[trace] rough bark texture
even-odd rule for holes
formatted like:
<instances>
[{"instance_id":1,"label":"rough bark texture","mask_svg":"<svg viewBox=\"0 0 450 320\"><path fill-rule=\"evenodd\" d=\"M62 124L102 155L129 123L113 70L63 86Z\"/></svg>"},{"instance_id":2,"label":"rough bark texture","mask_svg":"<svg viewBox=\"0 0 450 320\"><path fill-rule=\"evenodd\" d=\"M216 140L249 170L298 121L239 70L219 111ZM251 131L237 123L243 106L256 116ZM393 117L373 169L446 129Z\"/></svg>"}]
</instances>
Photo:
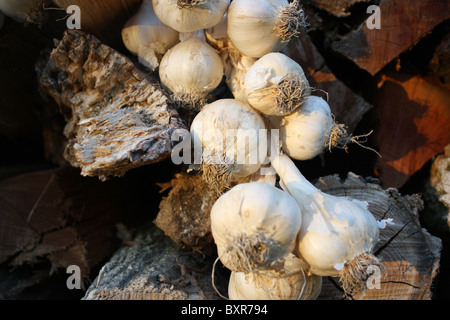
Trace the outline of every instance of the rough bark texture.
<instances>
[{"instance_id":1,"label":"rough bark texture","mask_svg":"<svg viewBox=\"0 0 450 320\"><path fill-rule=\"evenodd\" d=\"M209 187L203 180L201 175L178 174L166 187L171 188L169 195L161 201L158 215L154 222L169 237L175 242L180 245L200 249L208 247L213 243L210 227L210 211L217 197L211 193Z\"/></svg>"},{"instance_id":2,"label":"rough bark texture","mask_svg":"<svg viewBox=\"0 0 450 320\"><path fill-rule=\"evenodd\" d=\"M119 220L124 208L119 202L121 189L115 184L100 185L100 181L84 180L79 174L79 169L65 168L26 173L0 181L0 264L11 270L23 266L34 266L36 272L33 278L22 278L21 283L8 287L6 280L1 286L2 296L5 298L50 277L52 273L60 269L64 270L71 265L79 265L82 278L87 279L92 268L111 255L119 244L115 235L115 225Z\"/></svg>"},{"instance_id":3,"label":"rough bark texture","mask_svg":"<svg viewBox=\"0 0 450 320\"><path fill-rule=\"evenodd\" d=\"M48 62L40 73L40 85L43 91L57 102L67 122L64 131L67 142L64 156L71 165L82 169L81 174L85 176L97 176L103 180L111 176L122 176L131 169L163 160L169 156L172 148L171 134L176 129L185 127L175 109L168 105L168 100L164 93L133 65L131 61L113 49L103 44L96 38L81 31L67 31L52 52Z\"/></svg>"},{"instance_id":4,"label":"rough bark texture","mask_svg":"<svg viewBox=\"0 0 450 320\"><path fill-rule=\"evenodd\" d=\"M428 1L417 0L405 2L401 2L393 0L382 0L379 4L381 24L380 29L371 29L365 22L356 30L336 41L333 45L333 49L339 53L355 62L359 67L374 75L400 54L414 45L422 38L433 30L436 26L450 17L450 3L445 0L432 2Z\"/></svg>"},{"instance_id":5,"label":"rough bark texture","mask_svg":"<svg viewBox=\"0 0 450 320\"><path fill-rule=\"evenodd\" d=\"M134 239L135 245L121 247L104 266L85 294L84 300L215 300L220 298L212 286L211 273L213 261L207 257L203 257L201 253L182 249L153 224L149 224L141 229ZM218 275L217 286L223 292L226 281Z\"/></svg>"},{"instance_id":6,"label":"rough bark texture","mask_svg":"<svg viewBox=\"0 0 450 320\"><path fill-rule=\"evenodd\" d=\"M442 245L440 239L431 235L420 225L418 213L424 206L419 196L401 196L396 189L383 190L378 184L370 183L350 173L346 180L342 181L338 176L330 176L319 179L316 186L327 193L340 196L347 196L368 202L370 210L377 220L392 219L393 224L387 224L386 228L380 230L380 240L374 249L374 253L384 263L385 271L380 283L379 289L371 289L354 297L354 299L369 300L427 300L431 298L432 283L438 272ZM339 288L338 281L333 278L326 278L324 282L322 293L318 299L343 299L343 291Z\"/></svg>"}]
</instances>

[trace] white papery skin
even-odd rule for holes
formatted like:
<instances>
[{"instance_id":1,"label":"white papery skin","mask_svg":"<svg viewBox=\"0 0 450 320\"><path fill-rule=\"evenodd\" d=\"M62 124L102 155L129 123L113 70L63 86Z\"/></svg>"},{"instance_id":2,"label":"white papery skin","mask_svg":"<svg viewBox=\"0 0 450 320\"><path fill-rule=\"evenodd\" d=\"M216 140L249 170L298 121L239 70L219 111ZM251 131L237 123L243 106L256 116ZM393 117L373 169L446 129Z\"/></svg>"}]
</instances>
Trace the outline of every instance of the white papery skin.
<instances>
[{"instance_id":1,"label":"white papery skin","mask_svg":"<svg viewBox=\"0 0 450 320\"><path fill-rule=\"evenodd\" d=\"M287 0L233 0L230 5L228 11L228 35L233 44L245 55L256 58L259 58L270 52L281 51L287 44L287 42L283 43L277 35L275 31L275 26L278 20L280 8L283 8L289 4Z\"/></svg>"},{"instance_id":2,"label":"white papery skin","mask_svg":"<svg viewBox=\"0 0 450 320\"><path fill-rule=\"evenodd\" d=\"M143 0L140 10L127 21L122 30L122 38L125 46L130 52L138 56L141 63L154 71L159 65L159 63L165 53L180 41L179 36L179 32L163 24L157 17L154 12L151 0Z\"/></svg>"},{"instance_id":3,"label":"white papery skin","mask_svg":"<svg viewBox=\"0 0 450 320\"><path fill-rule=\"evenodd\" d=\"M322 276L339 276L341 271L345 264L350 262L356 257L363 253L371 252L379 238L379 228L376 220L367 208L367 203L354 199L329 195L316 188L302 175L293 162L287 155L283 154L272 159L272 164L282 181L283 186L296 200L302 210L303 220L298 237L298 250L301 257L305 259L310 266L310 272Z\"/></svg>"},{"instance_id":4,"label":"white papery skin","mask_svg":"<svg viewBox=\"0 0 450 320\"><path fill-rule=\"evenodd\" d=\"M276 87L285 76L289 74L296 74L302 81L302 86L305 91L304 95L309 96L311 91L308 81L301 66L296 62L285 54L277 52L271 52L263 56L251 65L245 74L243 87L248 101L254 108L266 115L283 115L277 106L276 102L276 98L278 91Z\"/></svg>"},{"instance_id":5,"label":"white papery skin","mask_svg":"<svg viewBox=\"0 0 450 320\"><path fill-rule=\"evenodd\" d=\"M178 8L177 4L177 0L153 0L153 5L157 16L163 23L180 32L191 32L212 27L219 23L222 19L230 4L230 0L209 0L202 4L189 8Z\"/></svg>"},{"instance_id":6,"label":"white papery skin","mask_svg":"<svg viewBox=\"0 0 450 320\"><path fill-rule=\"evenodd\" d=\"M233 271L243 271L229 255L229 248L239 245L233 241L238 237L248 238L257 235L261 235L277 244L270 247L267 243L259 243L263 248L270 249L264 259L267 264L277 260L287 258L294 248L296 237L301 225L302 219L299 207L293 198L286 192L264 182L240 183L220 197L215 203L211 211L211 231L217 247L219 258L226 267ZM248 253L241 251L240 255Z\"/></svg>"},{"instance_id":7,"label":"white papery skin","mask_svg":"<svg viewBox=\"0 0 450 320\"><path fill-rule=\"evenodd\" d=\"M238 180L247 177L259 170L263 162L267 153L267 139L260 139L259 132L266 129L264 119L246 103L233 99L220 99L204 106L202 110L195 117L191 125L191 134L194 145L197 152L202 146L204 152L215 153L219 155L234 155L235 160L230 164L230 168L233 180ZM240 140L237 142L238 136L250 136L256 134L256 141L247 140L241 145ZM222 141L217 141L215 136L222 138ZM226 144L227 140L230 142L228 146ZM261 156L260 151L264 153ZM242 158L242 162L238 161Z\"/></svg>"},{"instance_id":8,"label":"white papery skin","mask_svg":"<svg viewBox=\"0 0 450 320\"><path fill-rule=\"evenodd\" d=\"M35 0L0 0L0 10L6 15L12 19L18 22L26 22L28 17L28 13L34 8L35 4Z\"/></svg>"},{"instance_id":9,"label":"white papery skin","mask_svg":"<svg viewBox=\"0 0 450 320\"><path fill-rule=\"evenodd\" d=\"M289 115L282 117L270 117L271 124L274 128L279 129L280 137L283 151L292 158L298 160L310 160L322 153L326 147L326 143L330 137L331 132L334 126L334 122L330 108L327 102L322 98L315 96L309 96L301 107Z\"/></svg>"},{"instance_id":10,"label":"white papery skin","mask_svg":"<svg viewBox=\"0 0 450 320\"><path fill-rule=\"evenodd\" d=\"M177 44L169 50L162 59L159 68L159 73L162 83L170 89L174 93L193 93L201 95L207 94L216 88L222 80L224 72L222 60L215 50L206 42L201 34L204 31L200 31L188 39Z\"/></svg>"},{"instance_id":11,"label":"white papery skin","mask_svg":"<svg viewBox=\"0 0 450 320\"><path fill-rule=\"evenodd\" d=\"M305 271L305 267L301 260L296 257L291 253L285 261L285 273L284 275L271 271L263 274L255 273L232 272L229 280L228 293L230 300L315 300L320 294L322 286L322 277L313 274L309 274Z\"/></svg>"}]
</instances>

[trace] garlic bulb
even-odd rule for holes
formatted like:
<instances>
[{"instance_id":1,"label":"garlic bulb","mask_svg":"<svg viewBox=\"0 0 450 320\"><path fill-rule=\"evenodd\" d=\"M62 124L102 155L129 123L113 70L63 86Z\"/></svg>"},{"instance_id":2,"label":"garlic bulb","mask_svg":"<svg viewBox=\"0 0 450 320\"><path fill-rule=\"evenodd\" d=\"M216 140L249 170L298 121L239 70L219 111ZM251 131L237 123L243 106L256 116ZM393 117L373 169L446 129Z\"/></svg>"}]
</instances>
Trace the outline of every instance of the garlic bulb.
<instances>
[{"instance_id":1,"label":"garlic bulb","mask_svg":"<svg viewBox=\"0 0 450 320\"><path fill-rule=\"evenodd\" d=\"M259 170L267 155L267 138L266 125L262 117L246 103L233 99L220 99L204 106L194 119L191 126L191 136L196 150L202 150L195 155L195 163L201 163L203 177L211 187L219 190L229 187L231 182L239 180L249 176Z\"/></svg>"},{"instance_id":2,"label":"garlic bulb","mask_svg":"<svg viewBox=\"0 0 450 320\"><path fill-rule=\"evenodd\" d=\"M331 133L335 125L329 105L324 99L315 96L311 96L303 103L302 107L298 109L291 114L283 117L271 117L270 121L273 127L279 130L282 149L287 155L296 160L307 160L312 159L324 151L329 144Z\"/></svg>"},{"instance_id":3,"label":"garlic bulb","mask_svg":"<svg viewBox=\"0 0 450 320\"><path fill-rule=\"evenodd\" d=\"M297 234L301 225L302 217L298 206L293 198L286 192L264 182L254 182L238 184L218 198L211 210L211 229L214 241L217 246L218 256L223 265L232 271L248 273L271 270L282 270L285 261L294 248Z\"/></svg>"},{"instance_id":4,"label":"garlic bulb","mask_svg":"<svg viewBox=\"0 0 450 320\"><path fill-rule=\"evenodd\" d=\"M198 31L192 36L176 45L167 52L162 59L159 68L159 73L161 81L173 94L173 100L181 106L198 111L207 103L207 95L221 83L224 74L224 70L221 58L217 53L206 41L204 31Z\"/></svg>"},{"instance_id":5,"label":"garlic bulb","mask_svg":"<svg viewBox=\"0 0 450 320\"><path fill-rule=\"evenodd\" d=\"M21 22L21 23L29 21L30 17L33 13L37 6L40 1L30 0L0 0L0 9L4 14L12 19L17 22Z\"/></svg>"},{"instance_id":6,"label":"garlic bulb","mask_svg":"<svg viewBox=\"0 0 450 320\"><path fill-rule=\"evenodd\" d=\"M367 203L347 197L332 196L322 192L311 184L301 173L290 158L284 154L272 158L272 165L278 174L284 189L295 198L302 212L303 221L298 236L298 253L309 265L312 273L322 276L340 277L340 281L344 290L348 294L354 294L364 289L367 281L375 268L381 269L382 265L379 259L371 253L379 238L379 224L367 208Z\"/></svg>"},{"instance_id":7,"label":"garlic bulb","mask_svg":"<svg viewBox=\"0 0 450 320\"><path fill-rule=\"evenodd\" d=\"M127 21L122 30L122 38L125 45L128 50L139 57L139 62L153 71L157 68L163 56L168 50L179 42L179 33L171 28L161 23L154 12L151 0L143 0L138 12Z\"/></svg>"},{"instance_id":8,"label":"garlic bulb","mask_svg":"<svg viewBox=\"0 0 450 320\"><path fill-rule=\"evenodd\" d=\"M228 8L230 0L153 0L153 4L156 14L163 23L180 32L192 32L203 29L207 29L214 26L220 22Z\"/></svg>"},{"instance_id":9,"label":"garlic bulb","mask_svg":"<svg viewBox=\"0 0 450 320\"><path fill-rule=\"evenodd\" d=\"M302 27L306 25L303 11L299 5L298 0L294 0L291 4L286 0L233 0L230 5L228 11L228 36L235 46L244 54L251 57L258 58L270 52L281 51L292 37L298 36Z\"/></svg>"},{"instance_id":10,"label":"garlic bulb","mask_svg":"<svg viewBox=\"0 0 450 320\"><path fill-rule=\"evenodd\" d=\"M320 293L322 288L322 277L312 274L308 274L300 259L290 254L285 262L283 273L279 273L274 271L270 271L263 273L245 273L232 271L229 282L228 293L230 300L316 300Z\"/></svg>"},{"instance_id":11,"label":"garlic bulb","mask_svg":"<svg viewBox=\"0 0 450 320\"><path fill-rule=\"evenodd\" d=\"M280 116L290 114L302 105L305 100L311 93L308 81L301 66L296 62L284 54L272 52L265 55L256 61L248 70L245 75L243 87L246 93L247 100L252 106L263 114Z\"/></svg>"}]
</instances>

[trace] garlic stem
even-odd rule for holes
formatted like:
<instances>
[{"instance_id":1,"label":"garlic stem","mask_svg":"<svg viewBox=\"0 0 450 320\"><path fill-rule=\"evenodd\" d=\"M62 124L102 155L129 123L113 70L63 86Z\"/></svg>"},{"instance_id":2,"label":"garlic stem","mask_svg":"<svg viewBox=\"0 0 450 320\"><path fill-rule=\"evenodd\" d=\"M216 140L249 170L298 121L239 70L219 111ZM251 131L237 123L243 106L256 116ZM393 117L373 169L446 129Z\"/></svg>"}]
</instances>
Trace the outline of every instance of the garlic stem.
<instances>
[{"instance_id":1,"label":"garlic stem","mask_svg":"<svg viewBox=\"0 0 450 320\"><path fill-rule=\"evenodd\" d=\"M302 199L301 203L308 203L312 201L311 196L318 192L321 192L304 177L295 165L295 163L285 154L280 154L274 157L271 162L273 167L280 177L284 185L288 190L288 192L293 193L298 197Z\"/></svg>"},{"instance_id":2,"label":"garlic stem","mask_svg":"<svg viewBox=\"0 0 450 320\"><path fill-rule=\"evenodd\" d=\"M272 165L280 177L286 190L298 203L303 215L303 222L298 237L297 248L298 254L308 262L312 273L323 276L339 277L342 288L347 295L353 295L364 290L374 270L382 270L383 266L380 260L371 252L379 239L379 228L378 223L367 208L367 204L361 201L347 197L332 196L322 192L311 184L299 171L292 160L287 155L283 154L273 157Z\"/></svg>"}]
</instances>

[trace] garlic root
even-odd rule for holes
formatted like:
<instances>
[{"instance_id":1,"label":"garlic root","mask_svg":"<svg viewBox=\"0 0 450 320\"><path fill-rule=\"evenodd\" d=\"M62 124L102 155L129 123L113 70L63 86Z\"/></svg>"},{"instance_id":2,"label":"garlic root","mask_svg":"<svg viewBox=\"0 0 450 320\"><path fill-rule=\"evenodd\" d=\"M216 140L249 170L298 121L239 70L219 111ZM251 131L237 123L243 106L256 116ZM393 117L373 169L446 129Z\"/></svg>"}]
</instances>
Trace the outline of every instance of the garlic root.
<instances>
[{"instance_id":1,"label":"garlic root","mask_svg":"<svg viewBox=\"0 0 450 320\"><path fill-rule=\"evenodd\" d=\"M340 276L339 280L341 284L343 290L346 295L351 296L363 291L369 278L373 275L373 271L368 273L369 268L378 268L378 270L383 270L384 267L380 259L375 256L370 252L364 252L359 255L349 262L345 264Z\"/></svg>"},{"instance_id":2,"label":"garlic root","mask_svg":"<svg viewBox=\"0 0 450 320\"><path fill-rule=\"evenodd\" d=\"M294 1L282 9L279 16L278 20L276 24L276 32L278 36L282 42L288 42L291 38L300 36L302 29L308 26L305 17L304 12L298 0L294 0Z\"/></svg>"},{"instance_id":3,"label":"garlic root","mask_svg":"<svg viewBox=\"0 0 450 320\"><path fill-rule=\"evenodd\" d=\"M207 0L177 0L177 4L178 8L182 9L183 8L192 8L199 5L205 4Z\"/></svg>"}]
</instances>

